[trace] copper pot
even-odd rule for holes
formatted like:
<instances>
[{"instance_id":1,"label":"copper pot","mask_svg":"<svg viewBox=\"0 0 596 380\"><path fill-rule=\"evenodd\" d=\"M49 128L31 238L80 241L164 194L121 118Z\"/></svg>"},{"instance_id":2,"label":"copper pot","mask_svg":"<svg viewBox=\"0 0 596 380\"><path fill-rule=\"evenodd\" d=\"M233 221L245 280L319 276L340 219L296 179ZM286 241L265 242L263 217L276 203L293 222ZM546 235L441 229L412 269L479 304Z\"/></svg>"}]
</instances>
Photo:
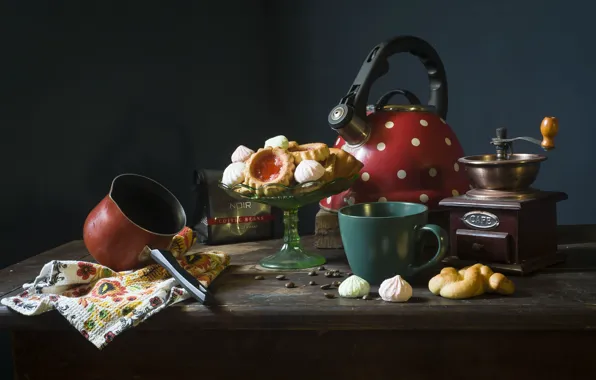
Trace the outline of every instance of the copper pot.
<instances>
[{"instance_id":1,"label":"copper pot","mask_svg":"<svg viewBox=\"0 0 596 380\"><path fill-rule=\"evenodd\" d=\"M154 180L137 174L123 174L114 178L109 192L89 214L84 224L83 233L84 245L97 262L116 271L123 271L136 269L152 263L152 259L164 267L178 282L198 300L204 303L209 292L200 283L180 266L169 250L174 236L186 226L186 214L178 199L166 188Z\"/></svg>"}]
</instances>

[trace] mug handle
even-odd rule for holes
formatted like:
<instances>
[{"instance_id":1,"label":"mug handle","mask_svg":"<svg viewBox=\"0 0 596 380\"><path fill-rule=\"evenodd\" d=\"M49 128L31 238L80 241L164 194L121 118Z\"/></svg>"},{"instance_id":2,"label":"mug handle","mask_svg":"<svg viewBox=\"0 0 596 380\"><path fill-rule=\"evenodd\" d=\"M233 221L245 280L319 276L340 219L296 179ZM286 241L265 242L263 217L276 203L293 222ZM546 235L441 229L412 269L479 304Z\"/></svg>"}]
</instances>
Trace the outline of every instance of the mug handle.
<instances>
[{"instance_id":1,"label":"mug handle","mask_svg":"<svg viewBox=\"0 0 596 380\"><path fill-rule=\"evenodd\" d=\"M432 259L425 263L417 267L410 267L411 275L415 274L427 268L436 264L442 260L446 254L448 245L447 243L448 239L448 236L445 230L439 226L434 224L427 224L419 228L420 233L419 237L419 241L421 239L424 231L429 231L433 233L436 237L438 241L438 246L437 251Z\"/></svg>"}]
</instances>

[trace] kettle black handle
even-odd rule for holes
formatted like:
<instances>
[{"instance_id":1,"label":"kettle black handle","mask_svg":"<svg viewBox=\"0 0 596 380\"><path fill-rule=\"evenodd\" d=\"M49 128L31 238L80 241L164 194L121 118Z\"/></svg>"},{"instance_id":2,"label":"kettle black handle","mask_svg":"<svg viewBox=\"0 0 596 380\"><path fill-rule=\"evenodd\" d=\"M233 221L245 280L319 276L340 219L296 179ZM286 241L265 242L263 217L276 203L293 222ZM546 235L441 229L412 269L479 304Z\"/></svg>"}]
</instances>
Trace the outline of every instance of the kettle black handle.
<instances>
[{"instance_id":1,"label":"kettle black handle","mask_svg":"<svg viewBox=\"0 0 596 380\"><path fill-rule=\"evenodd\" d=\"M366 108L371 87L374 82L388 72L389 66L387 59L396 54L406 52L418 57L424 65L428 73L430 85L430 95L428 104L436 109L439 116L446 120L448 105L448 90L446 74L443 64L436 50L427 42L417 37L411 36L399 36L375 46L368 55L347 94L334 109L328 120L332 128L339 129L350 123L353 117L364 121L366 117ZM349 117L344 118L344 114Z\"/></svg>"}]
</instances>

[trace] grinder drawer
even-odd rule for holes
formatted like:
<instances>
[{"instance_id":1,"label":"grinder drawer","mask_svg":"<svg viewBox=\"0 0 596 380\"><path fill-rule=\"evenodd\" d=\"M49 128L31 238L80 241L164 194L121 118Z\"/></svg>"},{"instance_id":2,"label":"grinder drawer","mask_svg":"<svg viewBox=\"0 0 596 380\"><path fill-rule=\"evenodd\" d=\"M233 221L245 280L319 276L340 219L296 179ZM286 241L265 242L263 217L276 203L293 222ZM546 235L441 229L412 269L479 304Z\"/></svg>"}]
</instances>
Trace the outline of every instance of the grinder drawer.
<instances>
[{"instance_id":1,"label":"grinder drawer","mask_svg":"<svg viewBox=\"0 0 596 380\"><path fill-rule=\"evenodd\" d=\"M511 237L509 233L503 232L480 231L476 230L460 229L456 229L456 246L458 258L462 260L473 260L483 262L511 263Z\"/></svg>"}]
</instances>

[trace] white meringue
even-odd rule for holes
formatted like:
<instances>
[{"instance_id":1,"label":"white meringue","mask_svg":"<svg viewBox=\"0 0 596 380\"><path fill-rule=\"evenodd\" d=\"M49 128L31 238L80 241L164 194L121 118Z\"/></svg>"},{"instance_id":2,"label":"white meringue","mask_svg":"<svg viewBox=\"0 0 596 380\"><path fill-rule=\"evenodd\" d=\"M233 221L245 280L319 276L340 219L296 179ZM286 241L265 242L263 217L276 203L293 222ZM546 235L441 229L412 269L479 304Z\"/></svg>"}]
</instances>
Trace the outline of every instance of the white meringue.
<instances>
[{"instance_id":1,"label":"white meringue","mask_svg":"<svg viewBox=\"0 0 596 380\"><path fill-rule=\"evenodd\" d=\"M229 186L233 186L243 182L245 178L244 170L246 166L244 162L237 162L229 165L224 171L222 178L222 184Z\"/></svg>"},{"instance_id":2,"label":"white meringue","mask_svg":"<svg viewBox=\"0 0 596 380\"><path fill-rule=\"evenodd\" d=\"M381 298L385 301L392 302L407 302L411 298L413 290L410 284L406 281L399 275L395 275L397 276L390 278L383 281L379 288L379 294Z\"/></svg>"},{"instance_id":3,"label":"white meringue","mask_svg":"<svg viewBox=\"0 0 596 380\"><path fill-rule=\"evenodd\" d=\"M283 135L279 135L269 139L266 141L264 147L278 147L282 149L287 150L289 146L289 142L287 138Z\"/></svg>"},{"instance_id":4,"label":"white meringue","mask_svg":"<svg viewBox=\"0 0 596 380\"><path fill-rule=\"evenodd\" d=\"M243 145L239 145L233 153L231 157L231 161L234 163L241 162L245 162L251 155L255 153L254 151L250 149Z\"/></svg>"},{"instance_id":5,"label":"white meringue","mask_svg":"<svg viewBox=\"0 0 596 380\"><path fill-rule=\"evenodd\" d=\"M298 165L295 170L294 175L295 180L299 183L302 183L310 181L315 181L321 178L325 173L325 168L318 162L314 160L302 160Z\"/></svg>"},{"instance_id":6,"label":"white meringue","mask_svg":"<svg viewBox=\"0 0 596 380\"><path fill-rule=\"evenodd\" d=\"M370 290L370 285L367 281L360 277L355 275L351 275L345 280L341 283L338 289L338 293L340 297L349 298L357 298L362 297L369 294Z\"/></svg>"}]
</instances>

